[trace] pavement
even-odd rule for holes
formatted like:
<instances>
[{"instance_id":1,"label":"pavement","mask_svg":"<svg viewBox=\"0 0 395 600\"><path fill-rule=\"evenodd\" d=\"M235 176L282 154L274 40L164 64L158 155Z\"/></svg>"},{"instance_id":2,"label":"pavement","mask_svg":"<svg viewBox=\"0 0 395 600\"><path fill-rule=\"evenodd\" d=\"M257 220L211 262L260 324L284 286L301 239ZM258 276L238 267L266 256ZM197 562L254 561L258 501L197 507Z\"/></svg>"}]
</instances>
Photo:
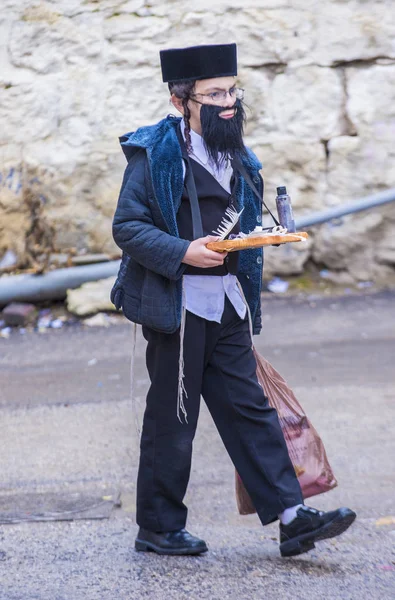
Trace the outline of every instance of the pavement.
<instances>
[{"instance_id":1,"label":"pavement","mask_svg":"<svg viewBox=\"0 0 395 600\"><path fill-rule=\"evenodd\" d=\"M308 500L309 504L325 511L343 505L352 507L359 515L353 526L339 538L318 543L315 550L299 557L281 559L278 548L278 523L263 528L255 515L238 516L234 492L234 470L203 404L194 450L193 467L186 502L189 508L188 530L206 539L210 552L199 557L167 557L135 552L135 485L138 456L138 439L130 387L131 324L124 323L106 328L67 327L43 333L12 334L8 340L0 339L0 430L1 506L16 495L25 500L32 494L67 496L77 493L87 496L121 492L122 507L114 508L110 518L23 523L0 525L0 600L214 600L395 599L395 291L331 297L310 295L286 296L265 294L262 298L264 332L255 339L256 347L288 381L324 441L328 456L340 485L335 490ZM144 340L139 332L137 342L135 402L140 420L148 383L144 360Z\"/></svg>"}]
</instances>

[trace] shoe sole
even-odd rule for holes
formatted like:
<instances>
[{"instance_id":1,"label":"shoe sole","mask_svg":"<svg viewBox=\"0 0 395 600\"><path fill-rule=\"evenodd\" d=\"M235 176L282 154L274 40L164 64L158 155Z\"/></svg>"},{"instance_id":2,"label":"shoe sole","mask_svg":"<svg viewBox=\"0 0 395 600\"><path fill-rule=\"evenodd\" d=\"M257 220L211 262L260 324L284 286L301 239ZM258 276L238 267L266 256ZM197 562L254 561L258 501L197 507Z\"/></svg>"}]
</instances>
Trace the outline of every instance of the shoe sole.
<instances>
[{"instance_id":1,"label":"shoe sole","mask_svg":"<svg viewBox=\"0 0 395 600\"><path fill-rule=\"evenodd\" d=\"M161 555L197 555L208 551L207 546L198 548L193 548L165 549L155 545L153 543L140 540L135 540L135 547L136 551L143 552L154 552Z\"/></svg>"},{"instance_id":2,"label":"shoe sole","mask_svg":"<svg viewBox=\"0 0 395 600\"><path fill-rule=\"evenodd\" d=\"M330 522L324 525L320 528L316 530L296 537L280 544L280 552L282 557L286 557L295 556L309 551L315 548L314 542L323 540L335 537L343 533L349 528L356 518L356 514L351 510L348 514L335 518Z\"/></svg>"}]
</instances>

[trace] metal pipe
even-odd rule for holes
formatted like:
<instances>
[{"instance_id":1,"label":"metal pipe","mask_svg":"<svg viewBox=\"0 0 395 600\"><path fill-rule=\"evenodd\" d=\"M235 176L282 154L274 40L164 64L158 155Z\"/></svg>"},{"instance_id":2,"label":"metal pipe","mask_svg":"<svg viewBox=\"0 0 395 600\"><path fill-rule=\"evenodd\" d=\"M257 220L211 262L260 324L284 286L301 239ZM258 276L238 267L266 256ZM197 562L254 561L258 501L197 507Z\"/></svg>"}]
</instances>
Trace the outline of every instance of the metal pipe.
<instances>
[{"instance_id":1,"label":"metal pipe","mask_svg":"<svg viewBox=\"0 0 395 600\"><path fill-rule=\"evenodd\" d=\"M106 278L117 275L120 264L120 260L54 270L42 275L20 275L0 277L0 307L14 301L37 302L45 300L51 300L64 299L67 294L67 290L77 288L84 283ZM296 228L300 230L344 216L386 204L395 201L395 188L366 197L354 203L343 206L338 206L324 211L302 216L296 220Z\"/></svg>"},{"instance_id":2,"label":"metal pipe","mask_svg":"<svg viewBox=\"0 0 395 600\"><path fill-rule=\"evenodd\" d=\"M76 288L89 281L94 281L107 278L112 276L116 277L120 264L120 260L62 269L55 270L41 275L28 274L30 275L21 275L7 276L0 278L0 305L5 305L13 301L28 302L37 302L45 300L51 300L64 299L67 294L67 290Z\"/></svg>"},{"instance_id":3,"label":"metal pipe","mask_svg":"<svg viewBox=\"0 0 395 600\"><path fill-rule=\"evenodd\" d=\"M393 188L382 192L368 196L354 203L334 207L325 211L308 214L295 219L295 224L298 231L302 230L311 226L327 222L327 221L379 206L395 201L395 188Z\"/></svg>"}]
</instances>

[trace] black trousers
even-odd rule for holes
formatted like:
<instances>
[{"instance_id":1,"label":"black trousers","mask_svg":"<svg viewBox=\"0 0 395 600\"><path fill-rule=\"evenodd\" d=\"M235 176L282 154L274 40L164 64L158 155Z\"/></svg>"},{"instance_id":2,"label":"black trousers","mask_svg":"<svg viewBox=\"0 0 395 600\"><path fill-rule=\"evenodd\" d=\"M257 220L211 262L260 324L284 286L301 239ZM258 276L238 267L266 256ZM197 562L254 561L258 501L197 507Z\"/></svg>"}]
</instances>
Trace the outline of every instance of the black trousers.
<instances>
[{"instance_id":1,"label":"black trousers","mask_svg":"<svg viewBox=\"0 0 395 600\"><path fill-rule=\"evenodd\" d=\"M180 339L179 333L165 334L143 327L143 333L148 342L146 358L151 384L148 394L141 439L141 449L137 488L137 522L139 526L149 530L161 532L176 530L186 526L187 509L183 502L190 474L192 446L197 424L201 394L206 403L225 446L252 499L263 524L271 522L286 508L303 502L302 493L291 462L275 409L271 408L256 376L256 362L252 352L248 321L240 318L227 298L221 324L208 321L188 312L184 337L185 385L188 397L184 398L188 423L181 423L177 417L177 393Z\"/></svg>"}]
</instances>

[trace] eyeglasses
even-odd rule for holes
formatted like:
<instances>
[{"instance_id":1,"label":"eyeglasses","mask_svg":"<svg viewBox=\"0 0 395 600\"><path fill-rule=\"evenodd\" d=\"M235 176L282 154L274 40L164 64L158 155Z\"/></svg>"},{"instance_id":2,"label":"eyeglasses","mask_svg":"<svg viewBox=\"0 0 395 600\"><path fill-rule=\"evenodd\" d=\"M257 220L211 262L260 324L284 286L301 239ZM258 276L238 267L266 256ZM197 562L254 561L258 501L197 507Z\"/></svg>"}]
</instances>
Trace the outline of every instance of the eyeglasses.
<instances>
[{"instance_id":1,"label":"eyeglasses","mask_svg":"<svg viewBox=\"0 0 395 600\"><path fill-rule=\"evenodd\" d=\"M201 94L199 93L195 94L191 94L191 98L199 96L210 98L211 101L216 104L220 104L222 101L226 100L228 93L230 97L242 100L244 97L244 89L235 87L231 87L228 91L218 91L207 94Z\"/></svg>"}]
</instances>

